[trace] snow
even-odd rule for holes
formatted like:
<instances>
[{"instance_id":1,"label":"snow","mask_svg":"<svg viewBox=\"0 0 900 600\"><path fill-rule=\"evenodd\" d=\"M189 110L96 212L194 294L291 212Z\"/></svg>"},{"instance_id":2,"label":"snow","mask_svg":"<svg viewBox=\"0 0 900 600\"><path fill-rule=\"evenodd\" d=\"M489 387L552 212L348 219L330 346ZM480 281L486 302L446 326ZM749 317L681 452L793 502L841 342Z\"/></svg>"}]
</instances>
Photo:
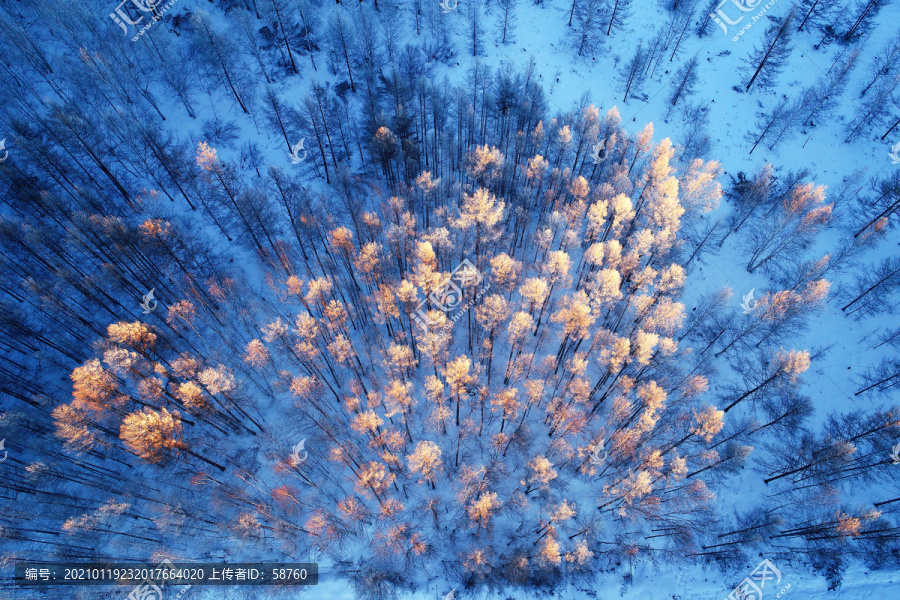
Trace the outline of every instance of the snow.
<instances>
[{"instance_id":1,"label":"snow","mask_svg":"<svg viewBox=\"0 0 900 600\"><path fill-rule=\"evenodd\" d=\"M811 84L827 71L842 47L833 45L813 50L817 35L804 32L794 36L792 56L772 90L756 87L744 94L745 60L762 39L770 19L763 18L734 42L711 22L704 37L699 39L692 24L677 57L639 90L647 100L622 99L617 70L629 60L639 38L650 40L669 17L656 0L635 0L626 31L618 33L594 55L576 59L566 43L569 1L546 2L541 6L520 0L514 42L504 46L494 43L490 30L481 60L496 70L509 64L524 73L529 58L534 60L551 107L562 113L574 109L585 92L602 113L617 105L625 127L634 132L653 121L656 141L668 136L677 144L686 125L675 110L667 120L667 98L676 69L694 55L700 60L700 81L690 102L701 102L708 110L710 136L714 144L708 158L720 161L723 166L722 187L740 171L749 173L768 162L779 172L808 168L813 182L835 190L850 173L862 169L869 178L897 167L887 157L892 144L862 137L850 144L843 143L843 125L850 120L859 101L853 97L872 57L894 33L898 6L887 6L864 45L864 51L832 121L809 130L770 152L762 143L751 156L748 135L755 131L758 114L772 110L783 93L790 95ZM810 427L815 429L829 412L871 408L881 399L854 398L855 377L865 365L876 364L888 351L870 351L859 342L874 331L892 325L880 318L857 321L847 318L831 300L820 313L811 318L808 332L793 342L796 349L814 348L837 342L834 348L811 366L802 391L814 398L816 412ZM600 573L593 582L533 592L524 591L457 593L462 598L531 600L551 596L567 600L622 598L640 600L722 600L755 565L748 565L744 572L723 573L716 569L687 565L643 566L636 567L632 585L623 585L623 573ZM812 574L811 565L779 563L787 589L781 597L806 599L894 599L900 591L900 573L872 571L858 565L848 567L838 590L829 592L826 577ZM773 288L762 273L748 274L739 251L739 236L732 236L720 251L705 253L699 263L691 266L683 300L689 311L696 296L727 286L734 290L733 305L737 312L741 297L755 287L756 297ZM733 482L735 491L721 495L719 505L751 504L765 493L761 475L748 468ZM472 59L460 42L459 67L435 67L435 79L449 78L452 84L463 83ZM816 258L835 249L842 235L835 226L824 233L806 258ZM868 263L897 252L897 239L869 252L864 258ZM783 18L792 3L777 1L767 14ZM449 588L404 596L411 598L440 598ZM828 275L834 295L846 274ZM450 15L462 31L465 11L459 9ZM721 219L730 209L724 203L709 219ZM703 16L699 4L695 17ZM764 597L775 597L776 589Z\"/></svg>"},{"instance_id":2,"label":"snow","mask_svg":"<svg viewBox=\"0 0 900 600\"><path fill-rule=\"evenodd\" d=\"M845 145L842 128L858 105L856 90L871 58L895 31L899 8L890 4L878 18L839 107L834 112L833 123L819 125L770 152L763 144L750 156L747 136L755 132L758 114L772 110L783 93L791 94L809 85L826 72L835 59L836 44L815 51L816 34L796 34L791 58L773 90L754 88L748 93L732 89L746 79L744 61L761 40L770 20L763 18L734 42L711 22L704 37L698 39L692 24L673 63L664 58L656 75L631 94L647 98L623 101L617 72L629 59L639 39L651 40L670 15L656 0L634 0L625 31L617 32L596 54L577 59L567 44L569 0L546 0L542 6L519 0L515 41L505 46L495 43L491 16L486 22L485 55L479 59L496 70L508 64L523 72L529 59L533 58L551 106L563 113L574 109L585 92L602 113L617 105L624 125L633 133L653 121L656 141L668 136L677 144L688 124L680 121L677 110L666 120L668 95L675 70L692 56L700 59L700 81L690 102L701 102L707 109L713 147L709 157L723 164L722 186L739 171L750 172L770 161L780 172L807 167L814 181L835 190L853 171L864 170L868 178L900 167L887 158L893 140L872 140L865 136ZM814 363L802 389L816 401L815 428L829 412L871 408L881 401L870 396L853 397L858 372L886 356L890 349L871 350L860 342L877 330L900 322L872 318L859 321L847 318L831 300L810 322L809 331L794 341L794 348L805 349L836 343L832 350ZM749 575L755 565L725 573L709 566L640 564L635 567L631 584L624 583L625 565L610 573L597 573L594 579L538 592L521 590L456 592L456 598L535 600L549 596L569 600L625 598L639 600L716 600L725 598L742 577ZM889 600L900 593L900 572L872 571L860 565L848 566L839 590L829 592L826 577L813 574L810 564L777 562L783 585L791 584L782 597L801 599ZM727 286L734 290L733 308L753 288L758 294L774 288L762 272L747 274L738 237L733 235L720 251L706 253L690 269L684 299L688 312L699 295ZM292 168L282 140L268 133L267 138L244 116L229 110L228 119L238 121L243 130L241 140L254 140L264 149L266 163ZM446 16L456 22L458 66L434 65L435 81L447 77L452 84L463 83L473 60L459 36L464 29L464 3ZM274 85L285 98L301 98L314 80L338 83L344 78L328 74L323 63L313 76L306 60L300 62L302 75ZM724 491L723 500L733 505L755 502L764 492L760 475L750 467L732 481L735 492ZM340 600L355 598L348 583L323 566L318 585L297 597ZM817 258L835 248L842 237L836 226L823 233L808 258ZM894 238L864 256L866 262L897 254L900 243ZM436 581L432 588L400 597L437 599L450 590L449 584ZM193 600L223 598L220 588L193 587L184 597ZM178 126L199 138L201 120L177 119ZM781 17L791 8L788 0L778 0L767 14ZM221 107L207 106L207 118L233 102L223 94ZM836 292L847 273L828 275ZM725 203L709 217L713 223L728 213ZM146 34L156 37L166 32L158 25ZM183 112L171 97L169 114ZM189 9L186 1L172 9L173 13ZM335 9L331 3L323 2L324 11ZM859 490L861 502L870 491Z\"/></svg>"}]
</instances>

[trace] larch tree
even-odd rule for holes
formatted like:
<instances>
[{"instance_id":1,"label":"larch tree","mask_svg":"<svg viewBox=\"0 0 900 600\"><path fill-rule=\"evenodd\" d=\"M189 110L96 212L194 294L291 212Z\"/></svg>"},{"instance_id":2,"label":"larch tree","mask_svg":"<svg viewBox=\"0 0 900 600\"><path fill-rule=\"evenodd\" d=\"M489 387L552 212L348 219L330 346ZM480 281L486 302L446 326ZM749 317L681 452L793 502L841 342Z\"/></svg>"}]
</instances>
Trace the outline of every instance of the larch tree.
<instances>
[{"instance_id":1,"label":"larch tree","mask_svg":"<svg viewBox=\"0 0 900 600\"><path fill-rule=\"evenodd\" d=\"M389 596L397 585L418 584L445 559L459 583L516 584L592 572L612 558L708 556L738 564L764 535L818 560L820 544L841 544L860 557L860 537L878 541L879 557L891 557L893 524L838 498L843 483L889 478L888 440L897 433L894 407L829 419L814 433L801 377L826 350L785 351L828 295L827 261L808 265L804 255L832 215L820 187L772 167L736 177L726 196L731 209L719 226L703 216L720 203L719 164L705 160L704 106L687 106L693 70L688 60L669 99L689 121L683 137L655 142L653 126L629 132L614 107L603 115L586 97L554 115L538 66L491 68L476 59L462 85L433 79L435 64L484 50L485 23L499 21L499 43L509 43L514 2L469 2L462 13L444 14L439 2L412 2L398 10L380 2L321 6L305 0L254 0L211 15L171 15L172 35L144 35L135 43L112 39L82 5L35 0L2 15L3 77L14 91L0 109L12 147L0 170L1 379L0 425L15 424L33 444L10 437L1 495L17 498L16 514L0 516L4 541L18 557L42 548L42 560L101 560L125 538L136 561L188 539L199 549L291 558L325 556L348 571L363 591ZM725 238L749 243L748 264L779 281L750 314L740 315L727 292L704 294L691 271ZM686 44L692 2L675 0L662 7L677 17L620 57L624 98L640 95L642 82L669 68ZM755 138L772 146L803 125L828 118L853 66L849 49L827 76L767 114ZM785 499L726 520L734 531L717 540L712 487L751 461ZM586 60L619 38L629 1L575 0L569 8L571 50ZM884 72L865 77L862 109L847 133L895 131L895 77L887 51ZM853 221L860 248L876 240L897 221L896 180L875 178ZM850 276L846 313L887 312L895 291L892 262L874 277ZM315 84L291 106L279 92L254 84L304 71L303 53L338 77L333 86ZM804 3L807 29L826 15L853 39L870 28L879 5L860 0L843 12ZM233 128L292 146L305 136L310 154L304 164L263 169L266 148L234 136ZM771 31L748 74L750 88L775 75L787 52L787 29ZM859 394L889 392L896 382L896 362L878 355L858 381ZM141 314L139 298L154 288L160 308ZM209 113L223 101L235 103L235 122ZM457 50L450 32L454 22L466 26ZM851 264L849 251L835 257L835 271ZM186 115L198 125L178 130Z\"/></svg>"},{"instance_id":2,"label":"larch tree","mask_svg":"<svg viewBox=\"0 0 900 600\"><path fill-rule=\"evenodd\" d=\"M746 60L751 73L744 91L749 91L758 78L762 86L768 86L774 83L775 79L782 69L793 48L791 42L793 30L794 13L792 9L779 23L774 23L766 30L761 45L752 56Z\"/></svg>"},{"instance_id":3,"label":"larch tree","mask_svg":"<svg viewBox=\"0 0 900 600\"><path fill-rule=\"evenodd\" d=\"M148 409L127 415L122 422L119 435L126 446L147 462L163 464L178 456L181 451L185 450L183 439L183 431L178 410L171 413L164 408L159 411Z\"/></svg>"}]
</instances>

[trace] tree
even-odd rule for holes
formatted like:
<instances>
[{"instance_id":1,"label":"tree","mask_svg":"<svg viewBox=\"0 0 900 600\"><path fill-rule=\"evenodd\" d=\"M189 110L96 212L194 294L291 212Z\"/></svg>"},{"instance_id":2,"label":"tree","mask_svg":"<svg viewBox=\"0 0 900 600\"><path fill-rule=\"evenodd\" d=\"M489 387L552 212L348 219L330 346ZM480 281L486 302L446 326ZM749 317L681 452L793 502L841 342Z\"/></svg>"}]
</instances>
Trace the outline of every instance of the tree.
<instances>
[{"instance_id":1,"label":"tree","mask_svg":"<svg viewBox=\"0 0 900 600\"><path fill-rule=\"evenodd\" d=\"M780 394L774 394L761 399L761 406L768 420L757 427L752 433L774 427L786 432L796 431L814 412L813 404L810 397L790 392Z\"/></svg>"},{"instance_id":2,"label":"tree","mask_svg":"<svg viewBox=\"0 0 900 600\"><path fill-rule=\"evenodd\" d=\"M387 471L386 466L382 463L371 461L360 470L356 484L357 490L361 493L370 493L375 497L382 508L385 508L383 497L385 493L394 482L395 476Z\"/></svg>"},{"instance_id":3,"label":"tree","mask_svg":"<svg viewBox=\"0 0 900 600\"><path fill-rule=\"evenodd\" d=\"M240 11L238 19L239 30L242 36L241 41L244 48L255 60L267 84L272 82L265 64L263 49L258 40L256 24L254 18L249 11Z\"/></svg>"},{"instance_id":4,"label":"tree","mask_svg":"<svg viewBox=\"0 0 900 600\"><path fill-rule=\"evenodd\" d=\"M123 421L120 430L120 437L127 447L144 460L151 463L164 464L184 450L183 432L178 411L171 413L165 408L159 411L146 408L142 411L128 414Z\"/></svg>"},{"instance_id":5,"label":"tree","mask_svg":"<svg viewBox=\"0 0 900 600\"><path fill-rule=\"evenodd\" d=\"M677 55L680 47L688 28L692 22L693 13L697 0L681 2L680 0L676 0L673 5L673 15L670 21L670 34L674 40L674 46L671 54L668 62L672 62ZM667 44L666 48L668 48L668 39ZM677 39L673 38L677 35Z\"/></svg>"},{"instance_id":6,"label":"tree","mask_svg":"<svg viewBox=\"0 0 900 600\"><path fill-rule=\"evenodd\" d=\"M612 0L613 6L611 11L607 28L606 35L609 36L614 28L618 30L623 29L630 15L631 1L629 0Z\"/></svg>"},{"instance_id":7,"label":"tree","mask_svg":"<svg viewBox=\"0 0 900 600\"><path fill-rule=\"evenodd\" d=\"M857 243L862 242L876 238L887 229L893 225L894 217L900 213L900 174L892 173L882 179L875 178L871 179L871 186L878 196L864 200L858 205L861 213L856 219L858 223L853 227L862 226L854 231L853 236Z\"/></svg>"},{"instance_id":8,"label":"tree","mask_svg":"<svg viewBox=\"0 0 900 600\"><path fill-rule=\"evenodd\" d=\"M515 41L513 33L516 23L516 6L517 0L498 0L499 4L499 10L497 18L501 41L504 45Z\"/></svg>"},{"instance_id":9,"label":"tree","mask_svg":"<svg viewBox=\"0 0 900 600\"><path fill-rule=\"evenodd\" d=\"M671 106L675 106L682 97L690 96L697 81L697 76L696 71L698 64L698 59L695 57L686 62L676 73L673 82L673 89L670 101Z\"/></svg>"},{"instance_id":10,"label":"tree","mask_svg":"<svg viewBox=\"0 0 900 600\"><path fill-rule=\"evenodd\" d=\"M483 0L474 0L466 4L466 10L468 46L471 51L472 56L478 56L482 53L484 31L482 18L483 6Z\"/></svg>"},{"instance_id":11,"label":"tree","mask_svg":"<svg viewBox=\"0 0 900 600\"><path fill-rule=\"evenodd\" d=\"M756 214L758 209L768 207L772 201L773 190L775 185L774 169L772 165L767 164L760 168L749 179L744 172L739 172L736 178L732 176L732 187L725 195L734 203L735 209L729 217L726 223L728 230L719 243L720 248L731 234L738 231Z\"/></svg>"},{"instance_id":12,"label":"tree","mask_svg":"<svg viewBox=\"0 0 900 600\"><path fill-rule=\"evenodd\" d=\"M858 138L866 129L870 129L874 126L886 126L893 118L891 112L893 103L893 95L900 81L900 71L881 78L874 86L868 95L868 99L864 101L855 117L847 126L847 135L844 141L849 142Z\"/></svg>"},{"instance_id":13,"label":"tree","mask_svg":"<svg viewBox=\"0 0 900 600\"><path fill-rule=\"evenodd\" d=\"M609 23L610 28L613 24L604 17L607 6L605 0L574 0L572 11L575 21L575 26L572 32L572 43L578 57L594 53L598 50L602 42L604 25Z\"/></svg>"},{"instance_id":14,"label":"tree","mask_svg":"<svg viewBox=\"0 0 900 600\"><path fill-rule=\"evenodd\" d=\"M802 31L804 27L808 25L817 27L821 29L825 27L834 9L839 7L822 0L801 0L799 7L799 14L802 18L798 26L798 31Z\"/></svg>"},{"instance_id":15,"label":"tree","mask_svg":"<svg viewBox=\"0 0 900 600\"><path fill-rule=\"evenodd\" d=\"M205 181L218 195L219 202L233 211L232 215L236 215L243 227L243 231L249 235L255 247L260 254L265 254L266 250L263 246L259 234L259 222L254 223L253 215L248 210L250 204L246 201L247 197L241 187L241 182L235 175L233 170L229 169L219 160L217 150L204 142L199 142L196 151L196 164L202 170Z\"/></svg>"},{"instance_id":16,"label":"tree","mask_svg":"<svg viewBox=\"0 0 900 600\"><path fill-rule=\"evenodd\" d=\"M793 48L791 43L793 30L792 25L794 14L793 8L783 19L780 24L776 23L767 28L761 45L746 62L751 68L755 68L744 90L748 91L755 81L760 78L761 84L765 86L771 85L783 67Z\"/></svg>"},{"instance_id":17,"label":"tree","mask_svg":"<svg viewBox=\"0 0 900 600\"><path fill-rule=\"evenodd\" d=\"M441 454L440 448L433 442L423 440L418 443L414 453L408 456L409 465L410 471L421 473L431 485L432 489L436 489L435 481L442 467Z\"/></svg>"},{"instance_id":18,"label":"tree","mask_svg":"<svg viewBox=\"0 0 900 600\"><path fill-rule=\"evenodd\" d=\"M646 58L642 47L643 41L639 41L634 54L630 60L626 65L621 77L624 83L625 91L624 89L623 101L627 101L628 96L633 86L638 89L643 80L643 74L646 62Z\"/></svg>"},{"instance_id":19,"label":"tree","mask_svg":"<svg viewBox=\"0 0 900 600\"><path fill-rule=\"evenodd\" d=\"M198 12L193 16L193 22L196 29L195 47L209 70L216 72L221 72L232 94L244 113L249 114L248 107L242 94L247 85L242 79L241 73L242 69L231 38L214 31L206 13Z\"/></svg>"},{"instance_id":20,"label":"tree","mask_svg":"<svg viewBox=\"0 0 900 600\"><path fill-rule=\"evenodd\" d=\"M397 176L393 161L399 150L399 142L396 136L387 127L380 127L376 133L371 148L373 159L377 160L381 163L382 171L393 185Z\"/></svg>"},{"instance_id":21,"label":"tree","mask_svg":"<svg viewBox=\"0 0 900 600\"><path fill-rule=\"evenodd\" d=\"M63 440L66 448L77 453L83 452L91 449L98 441L87 417L86 411L80 410L73 404L64 404L55 408L52 413L56 436Z\"/></svg>"},{"instance_id":22,"label":"tree","mask_svg":"<svg viewBox=\"0 0 900 600\"><path fill-rule=\"evenodd\" d=\"M855 11L849 15L853 19L849 26L842 36L843 42L848 42L864 34L869 28L870 23L888 2L884 0L860 0Z\"/></svg>"},{"instance_id":23,"label":"tree","mask_svg":"<svg viewBox=\"0 0 900 600\"><path fill-rule=\"evenodd\" d=\"M319 42L319 24L317 12L311 0L295 0L298 14L302 26L298 34L301 38L300 47L308 52L314 71L317 71L314 54Z\"/></svg>"},{"instance_id":24,"label":"tree","mask_svg":"<svg viewBox=\"0 0 900 600\"><path fill-rule=\"evenodd\" d=\"M772 389L789 389L797 384L799 376L809 368L810 360L808 352L791 351L787 352L779 351L772 359L765 358L761 361L760 368L749 381L748 389L735 394L726 400L731 402L722 410L726 414L741 402L748 399L753 401L763 396L763 392L770 393Z\"/></svg>"},{"instance_id":25,"label":"tree","mask_svg":"<svg viewBox=\"0 0 900 600\"><path fill-rule=\"evenodd\" d=\"M756 269L787 253L794 253L809 246L817 233L830 219L834 204L825 204L825 188L806 183L793 186L784 198L760 219L753 222L749 233L750 253L747 268L751 273Z\"/></svg>"},{"instance_id":26,"label":"tree","mask_svg":"<svg viewBox=\"0 0 900 600\"><path fill-rule=\"evenodd\" d=\"M786 339L792 334L805 330L805 316L819 309L828 292L829 284L825 279L815 279L818 273L809 279L802 277L788 289L765 294L751 310L736 323L726 318L712 333L712 339L704 351L720 341L725 345L714 355L718 356L739 350L746 351L759 348L765 344L770 345L776 344Z\"/></svg>"},{"instance_id":27,"label":"tree","mask_svg":"<svg viewBox=\"0 0 900 600\"><path fill-rule=\"evenodd\" d=\"M340 8L333 13L329 23L328 36L328 40L333 53L337 57L335 62L342 62L348 76L352 92L356 94L356 89L351 66L351 56L355 51L355 47L349 26Z\"/></svg>"},{"instance_id":28,"label":"tree","mask_svg":"<svg viewBox=\"0 0 900 600\"><path fill-rule=\"evenodd\" d=\"M697 31L698 37L702 38L705 34L710 21L710 18L715 17L715 12L718 8L720 4L720 0L709 0L709 2L705 4L706 8L700 13L704 16ZM727 36L727 28L724 29Z\"/></svg>"},{"instance_id":29,"label":"tree","mask_svg":"<svg viewBox=\"0 0 900 600\"><path fill-rule=\"evenodd\" d=\"M868 368L861 378L861 384L860 389L853 395L857 396L874 390L882 394L888 395L897 385L900 378L900 360L893 358L884 358L878 365Z\"/></svg>"},{"instance_id":30,"label":"tree","mask_svg":"<svg viewBox=\"0 0 900 600\"><path fill-rule=\"evenodd\" d=\"M857 319L869 314L881 312L890 312L896 304L896 296L900 288L900 258L884 258L874 268L858 273L850 288L842 295L850 301L840 308L848 315L853 315Z\"/></svg>"},{"instance_id":31,"label":"tree","mask_svg":"<svg viewBox=\"0 0 900 600\"><path fill-rule=\"evenodd\" d=\"M756 125L760 133L754 139L753 134L748 134L748 139L755 141L748 154L752 154L763 140L772 133L779 130L785 133L790 132L792 127L795 123L794 117L799 113L792 110L791 103L787 98L782 98L770 114L761 113Z\"/></svg>"},{"instance_id":32,"label":"tree","mask_svg":"<svg viewBox=\"0 0 900 600\"><path fill-rule=\"evenodd\" d=\"M468 393L468 386L472 384L475 380L473 376L469 373L472 364L470 359L465 356L460 356L447 364L444 375L456 401L456 425L460 426L460 410L463 393Z\"/></svg>"},{"instance_id":33,"label":"tree","mask_svg":"<svg viewBox=\"0 0 900 600\"><path fill-rule=\"evenodd\" d=\"M71 377L73 384L73 408L85 410L96 413L101 413L105 411L107 402L118 402L112 397L118 390L117 380L114 373L104 370L99 360L94 359L73 370Z\"/></svg>"},{"instance_id":34,"label":"tree","mask_svg":"<svg viewBox=\"0 0 900 600\"><path fill-rule=\"evenodd\" d=\"M772 150L780 143L790 138L800 126L812 126L828 117L838 104L838 99L843 92L852 70L859 55L859 51L852 51L846 58L842 57L837 60L831 71L811 86L803 91L796 101L788 107L783 103L776 108L772 118L757 141L757 145L765 136L772 138L768 146Z\"/></svg>"},{"instance_id":35,"label":"tree","mask_svg":"<svg viewBox=\"0 0 900 600\"><path fill-rule=\"evenodd\" d=\"M266 8L271 7L272 12L275 16L276 24L281 33L280 40L286 51L291 69L294 74L299 74L292 49L290 37L283 21L291 18L291 5L288 4L288 0L269 0Z\"/></svg>"},{"instance_id":36,"label":"tree","mask_svg":"<svg viewBox=\"0 0 900 600\"><path fill-rule=\"evenodd\" d=\"M481 255L487 243L494 240L498 235L497 226L504 213L505 203L498 200L484 188L476 190L473 195L464 197L463 203L460 207L460 219L454 224L461 229L475 228L475 246L476 268L482 265Z\"/></svg>"},{"instance_id":37,"label":"tree","mask_svg":"<svg viewBox=\"0 0 900 600\"><path fill-rule=\"evenodd\" d=\"M510 303L502 296L496 294L486 297L483 302L476 308L476 319L481 326L488 331L487 338L483 343L483 347L487 354L488 385L490 385L494 350L495 337L501 325L510 316Z\"/></svg>"}]
</instances>

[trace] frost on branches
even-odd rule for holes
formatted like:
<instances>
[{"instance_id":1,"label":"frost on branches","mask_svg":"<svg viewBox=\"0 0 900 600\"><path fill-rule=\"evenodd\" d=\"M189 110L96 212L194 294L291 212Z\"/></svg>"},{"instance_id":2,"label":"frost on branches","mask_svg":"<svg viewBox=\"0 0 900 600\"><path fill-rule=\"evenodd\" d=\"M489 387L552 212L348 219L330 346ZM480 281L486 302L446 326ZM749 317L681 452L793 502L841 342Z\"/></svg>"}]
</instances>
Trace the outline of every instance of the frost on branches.
<instances>
[{"instance_id":1,"label":"frost on branches","mask_svg":"<svg viewBox=\"0 0 900 600\"><path fill-rule=\"evenodd\" d=\"M536 152L517 166L493 146L474 147L461 163L460 184L444 185L425 171L415 178L415 186L386 198L369 198L371 209L343 224L316 213L303 217L322 232L322 247L308 249L310 269L267 277L279 302L253 308L254 322L230 326L246 330L231 366L176 349L144 323L111 324L101 360L90 360L74 371L75 399L55 412L58 432L73 449L112 444L161 466L177 458L223 468L194 446L214 447L209 438L260 433L245 405L264 403L250 397L265 389L295 431L303 430L309 457L301 466L290 462L288 428L276 425L254 439L273 463L253 475L253 495L265 490L258 512L236 512L233 527L245 533L248 516L280 539L383 574L421 567L464 581L503 577L512 580L591 569L598 558L608 561L653 548L688 554L697 548L695 534L707 525L711 493L704 480L722 461L710 445L723 426L723 413L703 400L708 381L676 340L684 315L678 296L685 281L678 236L682 221L718 202L719 188L712 178L698 183L696 172L719 167L694 163L682 174L673 165L674 146L667 140L653 146L651 125L632 140L612 110L604 122L610 161L585 177L539 154L543 123L532 133ZM186 299L173 304L167 321L180 339L193 343L203 312ZM556 125L546 148L556 158L571 150L572 133ZM451 280L451 272L465 258L472 262L485 280ZM203 147L197 164L216 175L216 150ZM598 136L600 120L591 106L581 116L594 122L587 135ZM424 299L427 321L417 321L413 315ZM591 458L598 444L606 448L602 462ZM226 299L230 291L215 287L209 291Z\"/></svg>"},{"instance_id":2,"label":"frost on branches","mask_svg":"<svg viewBox=\"0 0 900 600\"><path fill-rule=\"evenodd\" d=\"M684 317L677 298L685 277L678 260L678 233L685 210L679 198L679 174L672 165L673 147L667 140L653 147L646 129L636 142L619 131L620 159L594 184L535 155L518 166L527 176L516 184L497 181L514 167L495 148L477 147L464 160L470 184L455 187L446 208L431 214L428 228L414 214L418 188L383 200L354 232L343 226L331 230L325 273L304 281L294 276L278 286L293 324L284 343L266 345L283 386L290 385L297 409L316 431L317 468L327 480L306 474L331 501L318 503L306 523L311 542L334 558L397 573L419 564L435 568L441 558L454 576L473 581L528 570L533 574L590 568L592 556L650 547L690 552L694 533L704 527L711 494L702 477L686 478L689 471L705 471L719 459L708 445L723 426L723 412L704 404L705 378L691 369L690 355L674 339ZM457 320L436 294L465 257L485 275L488 293L461 284L455 305L466 314ZM516 237L516 208L542 212L545 217ZM592 447L604 440L607 454L601 465L590 461ZM412 313L424 298L429 319L419 325ZM416 181L435 186L425 172ZM506 201L492 191L506 186ZM568 134L561 130L557 142L567 144Z\"/></svg>"},{"instance_id":3,"label":"frost on branches","mask_svg":"<svg viewBox=\"0 0 900 600\"><path fill-rule=\"evenodd\" d=\"M54 410L57 432L70 450L116 449L160 466L193 463L195 481L223 485L207 468L233 469L238 477L223 494L234 506L230 527L241 539L277 538L288 552L315 550L361 570L404 581L413 567L466 582L500 578L517 582L594 568L650 549L686 553L697 550L713 496L704 480L726 461L711 445L724 424L724 413L709 404L704 366L676 341L683 319L680 225L716 205L721 192L713 176L719 165L695 160L679 173L669 139L653 145L651 125L632 138L619 127L615 109L601 120L595 107L585 108L577 123L578 149L568 125L539 123L530 136L533 153L516 164L493 146L473 146L460 162L457 182L443 182L425 170L390 197L368 196L365 211L342 224L313 202L299 219L318 243L304 246L302 268L290 267L284 255L267 275L272 301L255 303L226 324L209 307L234 302L239 281L208 282L209 303L186 297L170 304L165 332L139 322L113 323L100 345L103 356L73 370L74 400ZM213 186L230 189L213 148L201 143L196 159ZM240 446L262 449L264 459L216 458L238 436ZM604 140L609 159L602 165L585 164L590 146ZM309 458L293 462L288 451L302 434ZM453 270L467 258L483 277L456 277ZM230 353L203 343L210 330L222 333ZM561 162L574 153L577 172Z\"/></svg>"}]
</instances>

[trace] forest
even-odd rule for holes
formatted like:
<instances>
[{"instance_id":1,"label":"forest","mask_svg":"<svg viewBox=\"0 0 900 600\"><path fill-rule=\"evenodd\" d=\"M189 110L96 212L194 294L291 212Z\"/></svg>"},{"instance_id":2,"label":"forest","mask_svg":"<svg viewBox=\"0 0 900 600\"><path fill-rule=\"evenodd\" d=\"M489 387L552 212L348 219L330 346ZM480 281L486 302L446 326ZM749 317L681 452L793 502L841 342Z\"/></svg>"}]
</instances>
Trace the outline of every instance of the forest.
<instances>
[{"instance_id":1,"label":"forest","mask_svg":"<svg viewBox=\"0 0 900 600\"><path fill-rule=\"evenodd\" d=\"M70 3L41 0L0 0L0 282L0 599L105 600L507 598L637 599L896 598L900 576L900 4L887 0L339 0L134 0ZM180 563L318 563L321 586L195 587L141 595L123 586L26 586L12 576L16 564L165 562ZM750 573L759 563L779 574L762 593Z\"/></svg>"}]
</instances>

